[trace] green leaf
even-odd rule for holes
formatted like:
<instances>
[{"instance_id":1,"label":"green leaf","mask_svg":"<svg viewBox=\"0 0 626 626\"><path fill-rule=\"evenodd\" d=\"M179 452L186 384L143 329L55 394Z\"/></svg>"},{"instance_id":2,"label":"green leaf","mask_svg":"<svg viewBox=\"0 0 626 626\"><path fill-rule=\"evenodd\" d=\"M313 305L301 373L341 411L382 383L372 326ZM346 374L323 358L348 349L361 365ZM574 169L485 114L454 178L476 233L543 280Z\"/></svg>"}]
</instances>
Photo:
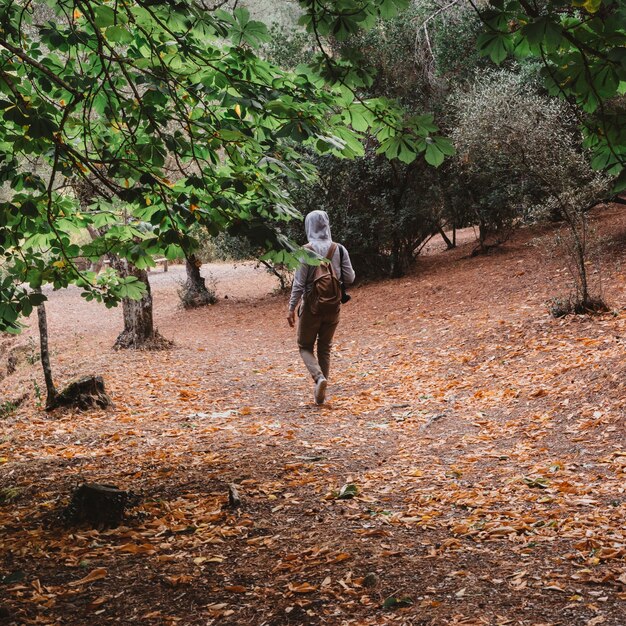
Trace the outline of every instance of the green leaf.
<instances>
[{"instance_id":1,"label":"green leaf","mask_svg":"<svg viewBox=\"0 0 626 626\"><path fill-rule=\"evenodd\" d=\"M381 0L379 7L379 12L380 16L384 19L389 19L394 17L402 10L407 9L410 4L410 0Z\"/></svg>"},{"instance_id":2,"label":"green leaf","mask_svg":"<svg viewBox=\"0 0 626 626\"><path fill-rule=\"evenodd\" d=\"M426 136L430 134L439 130L438 126L434 122L434 114L425 114L421 115L415 116L409 119L409 121L412 125L416 126L418 131L421 135Z\"/></svg>"},{"instance_id":3,"label":"green leaf","mask_svg":"<svg viewBox=\"0 0 626 626\"><path fill-rule=\"evenodd\" d=\"M441 136L432 137L433 142L442 153L447 156L453 156L456 152L454 145L451 139Z\"/></svg>"},{"instance_id":4,"label":"green leaf","mask_svg":"<svg viewBox=\"0 0 626 626\"><path fill-rule=\"evenodd\" d=\"M351 499L355 497L359 494L359 490L357 485L350 483L343 485L335 498L339 500L346 499Z\"/></svg>"},{"instance_id":5,"label":"green leaf","mask_svg":"<svg viewBox=\"0 0 626 626\"><path fill-rule=\"evenodd\" d=\"M614 69L609 65L604 65L599 71L593 74L593 86L600 98L607 99L613 96L617 93L619 84L619 79Z\"/></svg>"},{"instance_id":6,"label":"green leaf","mask_svg":"<svg viewBox=\"0 0 626 626\"><path fill-rule=\"evenodd\" d=\"M531 45L543 45L546 50L551 51L557 49L562 39L562 28L560 24L556 23L547 16L541 16L525 25L522 29L522 33Z\"/></svg>"},{"instance_id":7,"label":"green leaf","mask_svg":"<svg viewBox=\"0 0 626 626\"><path fill-rule=\"evenodd\" d=\"M624 192L626 189L626 167L620 173L614 183L613 192L616 194Z\"/></svg>"},{"instance_id":8,"label":"green leaf","mask_svg":"<svg viewBox=\"0 0 626 626\"><path fill-rule=\"evenodd\" d=\"M105 28L111 26L115 23L116 14L112 7L102 4L98 3L94 8L95 19L93 20L98 28Z\"/></svg>"},{"instance_id":9,"label":"green leaf","mask_svg":"<svg viewBox=\"0 0 626 626\"><path fill-rule=\"evenodd\" d=\"M400 137L394 135L382 141L377 151L378 154L384 154L388 159L392 159L397 158L400 150L401 141Z\"/></svg>"},{"instance_id":10,"label":"green leaf","mask_svg":"<svg viewBox=\"0 0 626 626\"><path fill-rule=\"evenodd\" d=\"M143 144L137 145L137 150L140 157L148 163L158 168L162 167L165 162L166 154L162 146L154 143L149 144Z\"/></svg>"},{"instance_id":11,"label":"green leaf","mask_svg":"<svg viewBox=\"0 0 626 626\"><path fill-rule=\"evenodd\" d=\"M369 128L370 124L369 120L365 117L361 111L353 110L349 112L350 123L353 128L358 132L365 132Z\"/></svg>"},{"instance_id":12,"label":"green leaf","mask_svg":"<svg viewBox=\"0 0 626 626\"><path fill-rule=\"evenodd\" d=\"M443 163L445 159L445 154L434 141L431 143L427 143L425 153L425 159L427 163L435 167L439 167Z\"/></svg>"},{"instance_id":13,"label":"green leaf","mask_svg":"<svg viewBox=\"0 0 626 626\"><path fill-rule=\"evenodd\" d=\"M512 50L512 43L508 33L496 32L488 32L482 34L478 39L476 44L480 53L484 56L489 56L496 64L500 64L508 55Z\"/></svg>"},{"instance_id":14,"label":"green leaf","mask_svg":"<svg viewBox=\"0 0 626 626\"><path fill-rule=\"evenodd\" d=\"M30 293L28 297L31 305L33 306L37 306L43 303L43 302L47 301L47 297L42 293L38 293L32 292L34 293Z\"/></svg>"},{"instance_id":15,"label":"green leaf","mask_svg":"<svg viewBox=\"0 0 626 626\"><path fill-rule=\"evenodd\" d=\"M106 27L105 35L108 41L113 42L111 43L126 44L133 42L133 35L124 27L117 25Z\"/></svg>"},{"instance_id":16,"label":"green leaf","mask_svg":"<svg viewBox=\"0 0 626 626\"><path fill-rule=\"evenodd\" d=\"M406 596L398 598L393 596L389 596L383 603L382 608L386 610L390 610L398 608L407 607L413 605L413 601L410 597Z\"/></svg>"},{"instance_id":17,"label":"green leaf","mask_svg":"<svg viewBox=\"0 0 626 626\"><path fill-rule=\"evenodd\" d=\"M126 278L114 289L114 293L121 298L128 298L134 300L140 300L146 292L146 288L143 282L137 278L132 276Z\"/></svg>"},{"instance_id":18,"label":"green leaf","mask_svg":"<svg viewBox=\"0 0 626 626\"><path fill-rule=\"evenodd\" d=\"M250 20L250 14L249 10L245 7L238 7L233 11L233 15L240 25L245 26Z\"/></svg>"},{"instance_id":19,"label":"green leaf","mask_svg":"<svg viewBox=\"0 0 626 626\"><path fill-rule=\"evenodd\" d=\"M417 157L418 153L413 143L403 139L400 144L398 155L398 159L406 164L412 163Z\"/></svg>"}]
</instances>

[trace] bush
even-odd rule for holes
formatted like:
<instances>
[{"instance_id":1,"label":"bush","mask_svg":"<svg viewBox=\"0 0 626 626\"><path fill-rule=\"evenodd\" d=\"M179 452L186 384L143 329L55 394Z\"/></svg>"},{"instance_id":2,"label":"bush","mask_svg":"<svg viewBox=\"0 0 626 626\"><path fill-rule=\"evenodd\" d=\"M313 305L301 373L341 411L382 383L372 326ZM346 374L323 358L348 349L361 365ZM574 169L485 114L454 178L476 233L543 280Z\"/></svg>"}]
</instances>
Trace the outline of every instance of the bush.
<instances>
[{"instance_id":1,"label":"bush","mask_svg":"<svg viewBox=\"0 0 626 626\"><path fill-rule=\"evenodd\" d=\"M562 220L566 228L558 235L572 274L574 287L573 310L594 310L598 308L598 295L592 295L586 266L589 250L589 235L586 212L588 208L607 196L610 188L610 179L592 170L588 153L582 148L582 139L573 113L567 104L539 93L532 84L525 83L523 78L510 72L501 71L480 74L468 92L457 94L453 100L457 121L453 136L458 150L457 163L467 187L471 203L469 209L474 212L480 226L480 245L486 248L489 235L497 243L503 240L515 226L526 221L549 218Z\"/></svg>"},{"instance_id":2,"label":"bush","mask_svg":"<svg viewBox=\"0 0 626 626\"><path fill-rule=\"evenodd\" d=\"M452 134L458 152L456 163L468 195L468 210L480 227L480 245L484 247L504 241L515 227L521 223L549 216L558 220L588 205L606 192L605 181L593 173L588 160L581 146L582 141L572 113L566 104L539 93L536 87L522 76L505 71L480 73L469 90L455 94L451 99L456 121Z\"/></svg>"},{"instance_id":3,"label":"bush","mask_svg":"<svg viewBox=\"0 0 626 626\"><path fill-rule=\"evenodd\" d=\"M329 214L333 238L343 243L348 248L356 271L360 276L403 275L416 257L423 242L437 231L438 222L435 210L441 200L436 184L436 172L422 162L416 162L408 166L395 161L391 162L376 154L373 144L367 148L365 157L349 161L326 156L315 158L320 174L318 183L295 189L293 193L298 208L304 213L317 209L325 210ZM304 242L303 234L298 234L297 241Z\"/></svg>"},{"instance_id":4,"label":"bush","mask_svg":"<svg viewBox=\"0 0 626 626\"><path fill-rule=\"evenodd\" d=\"M263 54L275 64L283 68L293 70L299 65L309 63L317 51L316 43L310 34L293 28L285 27L275 23L270 29L271 41L263 46Z\"/></svg>"},{"instance_id":5,"label":"bush","mask_svg":"<svg viewBox=\"0 0 626 626\"><path fill-rule=\"evenodd\" d=\"M330 217L333 237L347 246L356 270L360 276L403 275L419 252L421 244L441 226L445 198L442 190L440 173L429 167L422 160L408 166L397 160L390 162L376 154L376 141L368 136L365 156L349 162L331 156L305 155L320 169L317 183L296 186L292 190L296 205L303 214L316 209L326 210ZM441 96L441 88L430 69L430 61L424 61L424 50L415 46L415 26L420 12L428 11L432 3L421 2L392 20L382 21L372 30L341 43L329 41L332 50L362 59L361 68L373 78L363 97L384 96L397 98L411 111L420 111ZM305 38L293 32L276 30L274 34L275 43L267 51L274 61L292 66L311 52ZM289 227L289 232L300 244L305 242L302 227L298 223L296 231Z\"/></svg>"},{"instance_id":6,"label":"bush","mask_svg":"<svg viewBox=\"0 0 626 626\"><path fill-rule=\"evenodd\" d=\"M587 302L583 303L578 298L570 296L566 298L561 298L555 297L548 302L548 310L553 317L558 318L573 314L580 315L594 313L604 313L609 311L609 307L601 297L590 298Z\"/></svg>"}]
</instances>

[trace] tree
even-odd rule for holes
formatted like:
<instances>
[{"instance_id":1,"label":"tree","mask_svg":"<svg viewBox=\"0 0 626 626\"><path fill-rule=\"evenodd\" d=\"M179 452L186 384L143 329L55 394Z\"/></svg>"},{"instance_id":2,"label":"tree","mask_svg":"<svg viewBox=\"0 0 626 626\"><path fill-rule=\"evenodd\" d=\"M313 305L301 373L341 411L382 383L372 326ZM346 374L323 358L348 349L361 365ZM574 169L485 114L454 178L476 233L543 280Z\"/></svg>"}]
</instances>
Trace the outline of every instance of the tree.
<instances>
[{"instance_id":1,"label":"tree","mask_svg":"<svg viewBox=\"0 0 626 626\"><path fill-rule=\"evenodd\" d=\"M127 258L121 256L113 251L108 251L92 266L96 276L101 269L105 258L121 278L134 280L137 287L137 293L121 298L123 311L123 328L113 345L117 349L160 349L170 347L172 343L162 338L155 328L153 321L153 301L146 267L153 262L151 258L141 260L142 267L139 267ZM89 213L91 205L98 196L98 181L91 177L73 181L72 188L82 212ZM108 224L95 228L93 224L88 224L87 229L92 241L97 241L104 235L109 235L110 226L125 225L130 224L130 217L124 206L113 202L111 210L117 208L116 216L110 216ZM145 222L137 222L135 232L129 231L133 243L147 240L153 230L153 226ZM119 241L109 250L119 249ZM157 244L150 252L159 252ZM111 217L115 217L117 221L111 222ZM168 254L165 249L162 254Z\"/></svg>"},{"instance_id":2,"label":"tree","mask_svg":"<svg viewBox=\"0 0 626 626\"><path fill-rule=\"evenodd\" d=\"M408 0L346 0L324 3L302 0L303 22L319 44L320 53L310 66L287 72L258 57L254 49L269 37L265 26L240 7L231 12L208 7L203 0L101 0L47 0L46 5L15 0L0 0L0 182L11 186L10 198L0 203L0 250L3 260L0 288L0 331L19 332L20 319L46 298L35 291L48 282L58 289L74 283L82 287L84 296L112 306L125 301L125 329L117 343L139 347L152 340L152 314L146 272L156 253L191 258L197 243L188 233L193 225L201 225L213 236L225 230L244 235L267 251L264 260L295 261L294 248L277 227L298 215L285 189L285 179L307 179L314 172L294 146L303 143L319 151L350 157L364 153L358 128L345 126L357 113L362 127L378 136L380 153L409 162L430 149L427 141L436 128L419 118L407 119L404 109L386 98L363 99L357 91L368 79L353 61L330 58L320 39L332 32L337 39L373 25L378 17L389 17L408 5ZM80 268L79 259L95 260L113 254L117 267L98 274ZM94 198L83 207L72 190L77 180L91 180ZM87 229L99 235L82 244L78 237ZM33 157L44 162L44 168L32 167Z\"/></svg>"},{"instance_id":3,"label":"tree","mask_svg":"<svg viewBox=\"0 0 626 626\"><path fill-rule=\"evenodd\" d=\"M180 297L184 308L195 308L216 303L217 299L214 293L207 288L205 278L201 277L200 268L202 263L196 254L190 254L186 260L186 270L187 278L185 283L179 292Z\"/></svg>"},{"instance_id":4,"label":"tree","mask_svg":"<svg viewBox=\"0 0 626 626\"><path fill-rule=\"evenodd\" d=\"M266 27L251 19L245 9L211 11L200 0L137 0L130 2L63 0L48 2L53 20L37 12L37 5L10 0L0 0L0 103L4 123L0 130L0 181L10 182L12 197L0 205L0 250L5 258L0 329L18 330L18 318L37 301L20 286L25 283L34 288L48 282L59 288L73 282L83 287L86 296L114 305L123 297L141 298L145 290L137 277L108 272L98 275L78 269L77 258L94 259L113 252L141 270L149 266L156 250L173 255L192 252L195 243L188 233L190 226L201 223L212 235L226 229L240 230L270 250L288 245L272 226L297 216L284 189L284 178L306 178L312 171L292 145L296 142L346 157L363 153L358 130L345 125L357 115L361 126L378 136L381 153L409 161L430 148L427 140L434 130L420 119L407 120L403 109L385 98L361 99L357 91L367 78L353 61L330 58L324 48L311 67L288 73L259 58L253 49L268 37ZM348 0L324 3L302 0L303 21L318 41L329 32L340 38L373 25L379 16L391 16L408 4L408 0ZM96 196L87 210L80 208L69 190L72 180L88 177L96 181ZM73 236L90 225L102 234L87 244L74 243ZM45 159L47 172L33 170L28 159L33 155ZM153 225L150 234L138 230L140 221ZM120 202L128 219L119 221Z\"/></svg>"},{"instance_id":5,"label":"tree","mask_svg":"<svg viewBox=\"0 0 626 626\"><path fill-rule=\"evenodd\" d=\"M499 63L510 54L541 59L546 85L552 95L558 95L571 104L585 135L585 146L593 151L592 163L595 168L617 177L615 193L626 189L626 29L626 4L615 0L555 0L539 3L526 0L492 0L486 10L478 11L487 29L477 43L483 53Z\"/></svg>"}]
</instances>

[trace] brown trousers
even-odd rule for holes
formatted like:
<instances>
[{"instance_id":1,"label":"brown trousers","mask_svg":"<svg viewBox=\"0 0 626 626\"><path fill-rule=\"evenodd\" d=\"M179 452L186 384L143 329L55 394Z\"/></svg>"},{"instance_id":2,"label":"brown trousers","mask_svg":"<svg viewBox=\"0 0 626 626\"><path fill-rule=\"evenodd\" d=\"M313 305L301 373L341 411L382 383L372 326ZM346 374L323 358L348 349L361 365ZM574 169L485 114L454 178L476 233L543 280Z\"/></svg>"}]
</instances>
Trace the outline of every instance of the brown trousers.
<instances>
[{"instance_id":1,"label":"brown trousers","mask_svg":"<svg viewBox=\"0 0 626 626\"><path fill-rule=\"evenodd\" d=\"M330 355L334 333L338 325L340 316L340 312L324 315L315 315L310 312L305 303L301 308L297 337L301 357L312 377L316 381L323 376L328 379L330 364ZM314 354L314 346L317 340L317 359Z\"/></svg>"}]
</instances>

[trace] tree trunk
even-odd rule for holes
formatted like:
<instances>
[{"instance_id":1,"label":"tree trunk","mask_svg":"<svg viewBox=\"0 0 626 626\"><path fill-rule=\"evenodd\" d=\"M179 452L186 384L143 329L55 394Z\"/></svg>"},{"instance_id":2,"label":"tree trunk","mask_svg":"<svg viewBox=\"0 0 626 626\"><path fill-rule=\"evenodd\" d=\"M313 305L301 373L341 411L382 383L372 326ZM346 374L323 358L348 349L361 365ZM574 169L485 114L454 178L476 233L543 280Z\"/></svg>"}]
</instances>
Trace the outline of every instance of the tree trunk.
<instances>
[{"instance_id":1,"label":"tree trunk","mask_svg":"<svg viewBox=\"0 0 626 626\"><path fill-rule=\"evenodd\" d=\"M446 234L440 224L437 227L439 233L443 239L446 244L448 250L449 250L455 247L455 243L449 239L449 238ZM453 237L455 237L455 233L453 231Z\"/></svg>"},{"instance_id":2,"label":"tree trunk","mask_svg":"<svg viewBox=\"0 0 626 626\"><path fill-rule=\"evenodd\" d=\"M399 278L405 276L412 262L412 253L408 246L404 244L399 238L394 238L392 245L391 266L391 278Z\"/></svg>"},{"instance_id":3,"label":"tree trunk","mask_svg":"<svg viewBox=\"0 0 626 626\"><path fill-rule=\"evenodd\" d=\"M482 220L479 224L479 245L483 250L486 246L486 242L488 235L488 230L486 225Z\"/></svg>"},{"instance_id":4,"label":"tree trunk","mask_svg":"<svg viewBox=\"0 0 626 626\"><path fill-rule=\"evenodd\" d=\"M88 410L94 408L99 408L104 409L113 405L105 390L104 380L99 376L92 375L83 377L70 383L67 387L57 394L54 406L49 408L66 407L73 407L82 410Z\"/></svg>"},{"instance_id":5,"label":"tree trunk","mask_svg":"<svg viewBox=\"0 0 626 626\"><path fill-rule=\"evenodd\" d=\"M97 262L92 262L89 270L97 275L101 270L103 266L105 261L105 256L99 258ZM92 241L97 239L101 234L97 229L90 225L87 225L87 229L91 237ZM81 208L86 208L82 205L81 203Z\"/></svg>"},{"instance_id":6,"label":"tree trunk","mask_svg":"<svg viewBox=\"0 0 626 626\"><path fill-rule=\"evenodd\" d=\"M206 282L200 273L201 262L195 255L191 254L186 261L186 267L187 279L179 294L184 308L195 308L212 304L216 302L215 294L210 291L206 286Z\"/></svg>"},{"instance_id":7,"label":"tree trunk","mask_svg":"<svg viewBox=\"0 0 626 626\"><path fill-rule=\"evenodd\" d=\"M48 333L46 309L43 303L37 306L38 321L40 340L40 357L43 370L46 388L46 409L54 408L58 395L53 381L50 358L48 339ZM34 289L35 293L41 294L41 289Z\"/></svg>"},{"instance_id":8,"label":"tree trunk","mask_svg":"<svg viewBox=\"0 0 626 626\"><path fill-rule=\"evenodd\" d=\"M591 303L586 266L587 248L586 244L587 236L587 226L586 217L583 212L578 213L575 209L571 210L567 207L561 206L561 213L569 227L572 238L573 254L577 274L576 281L578 304L584 309Z\"/></svg>"},{"instance_id":9,"label":"tree trunk","mask_svg":"<svg viewBox=\"0 0 626 626\"><path fill-rule=\"evenodd\" d=\"M581 304L586 307L590 301L587 273L585 261L586 261L586 252L585 245L575 225L571 226L574 239L574 246L576 259L576 263L579 277L578 285L579 293L579 299Z\"/></svg>"},{"instance_id":10,"label":"tree trunk","mask_svg":"<svg viewBox=\"0 0 626 626\"><path fill-rule=\"evenodd\" d=\"M122 300L123 311L124 329L117 338L114 345L114 349L164 349L172 344L161 337L154 327L153 320L153 302L147 272L136 267L124 259L117 257L112 257L111 262L122 277L134 276L145 285L146 290L141 300L134 300L127 298Z\"/></svg>"},{"instance_id":11,"label":"tree trunk","mask_svg":"<svg viewBox=\"0 0 626 626\"><path fill-rule=\"evenodd\" d=\"M456 247L456 220L453 218L452 229L452 240L449 239L445 233L440 222L449 220L450 216L455 214L455 212L451 210L451 202L445 186L440 181L438 185L442 200L443 214L443 219L440 219L437 225L439 231L446 244L448 250L452 249Z\"/></svg>"}]
</instances>

